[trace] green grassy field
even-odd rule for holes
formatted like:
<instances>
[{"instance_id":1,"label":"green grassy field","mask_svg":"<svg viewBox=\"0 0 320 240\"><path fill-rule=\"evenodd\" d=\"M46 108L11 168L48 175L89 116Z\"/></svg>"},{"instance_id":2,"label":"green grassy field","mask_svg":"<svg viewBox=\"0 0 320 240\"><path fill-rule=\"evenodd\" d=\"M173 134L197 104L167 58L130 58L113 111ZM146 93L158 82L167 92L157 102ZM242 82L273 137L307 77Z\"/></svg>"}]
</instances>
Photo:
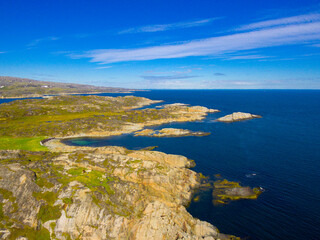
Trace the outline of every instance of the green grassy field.
<instances>
[{"instance_id":1,"label":"green grassy field","mask_svg":"<svg viewBox=\"0 0 320 240\"><path fill-rule=\"evenodd\" d=\"M48 151L48 149L40 144L40 141L46 138L47 137L5 137L1 136L0 139L0 149L5 150L19 150L38 151Z\"/></svg>"}]
</instances>

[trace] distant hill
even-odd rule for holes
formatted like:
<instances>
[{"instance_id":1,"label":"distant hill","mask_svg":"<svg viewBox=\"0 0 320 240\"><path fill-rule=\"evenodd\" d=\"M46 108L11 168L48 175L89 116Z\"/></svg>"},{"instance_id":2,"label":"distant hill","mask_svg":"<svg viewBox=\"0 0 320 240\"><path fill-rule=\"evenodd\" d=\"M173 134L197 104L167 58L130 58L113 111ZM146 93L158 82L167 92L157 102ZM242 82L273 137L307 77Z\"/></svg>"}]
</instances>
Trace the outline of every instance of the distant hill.
<instances>
[{"instance_id":1,"label":"distant hill","mask_svg":"<svg viewBox=\"0 0 320 240\"><path fill-rule=\"evenodd\" d=\"M100 93L116 93L129 92L133 89L116 88L110 87L99 87L90 85L67 83L62 83L42 81L35 80L31 79L14 77L4 76L0 76L0 98L13 98L36 97L40 97L46 95L52 95L75 94Z\"/></svg>"}]
</instances>

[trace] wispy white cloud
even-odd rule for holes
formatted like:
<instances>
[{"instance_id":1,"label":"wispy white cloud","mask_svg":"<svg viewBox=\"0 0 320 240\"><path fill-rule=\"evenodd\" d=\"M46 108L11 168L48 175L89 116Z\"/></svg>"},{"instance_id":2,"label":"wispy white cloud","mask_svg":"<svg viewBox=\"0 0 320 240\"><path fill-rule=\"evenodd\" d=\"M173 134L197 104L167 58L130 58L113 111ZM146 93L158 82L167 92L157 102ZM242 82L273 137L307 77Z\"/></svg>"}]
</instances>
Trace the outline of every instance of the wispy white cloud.
<instances>
[{"instance_id":1,"label":"wispy white cloud","mask_svg":"<svg viewBox=\"0 0 320 240\"><path fill-rule=\"evenodd\" d=\"M320 40L320 20L318 21L294 24L281 26L270 28L254 30L240 33L236 33L222 36L195 40L178 44L165 45L131 49L100 49L88 51L78 54L69 54L70 57L75 58L90 58L92 62L105 63L103 64L130 61L140 61L160 59L180 58L194 56L198 56L221 57L230 54L235 54L242 51L255 50L255 49L298 44L309 44ZM257 54L256 56L251 56L251 58L260 58Z\"/></svg>"},{"instance_id":2,"label":"wispy white cloud","mask_svg":"<svg viewBox=\"0 0 320 240\"><path fill-rule=\"evenodd\" d=\"M5 53L7 52L3 51L1 52L0 53L1 54Z\"/></svg>"},{"instance_id":3,"label":"wispy white cloud","mask_svg":"<svg viewBox=\"0 0 320 240\"><path fill-rule=\"evenodd\" d=\"M41 38L33 40L33 41L26 45L29 47L34 47L43 42L54 41L58 40L60 38L58 37L51 36L49 37Z\"/></svg>"},{"instance_id":4,"label":"wispy white cloud","mask_svg":"<svg viewBox=\"0 0 320 240\"><path fill-rule=\"evenodd\" d=\"M263 59L270 58L270 56L256 55L240 55L236 56L232 56L226 57L226 60L243 60L258 59Z\"/></svg>"},{"instance_id":5,"label":"wispy white cloud","mask_svg":"<svg viewBox=\"0 0 320 240\"><path fill-rule=\"evenodd\" d=\"M188 28L195 27L203 25L208 24L214 20L219 19L217 18L207 18L209 19L205 19L194 21L184 22L180 22L168 24L161 24L151 25L133 28L126 29L119 32L117 33L122 34L134 33L151 32L159 32L171 30L184 28Z\"/></svg>"},{"instance_id":6,"label":"wispy white cloud","mask_svg":"<svg viewBox=\"0 0 320 240\"><path fill-rule=\"evenodd\" d=\"M104 66L100 67L96 67L95 69L107 69L113 67L111 66Z\"/></svg>"},{"instance_id":7,"label":"wispy white cloud","mask_svg":"<svg viewBox=\"0 0 320 240\"><path fill-rule=\"evenodd\" d=\"M320 44L313 44L312 46L316 47L320 47Z\"/></svg>"},{"instance_id":8,"label":"wispy white cloud","mask_svg":"<svg viewBox=\"0 0 320 240\"><path fill-rule=\"evenodd\" d=\"M246 25L243 26L236 29L236 30L241 31L251 30L272 27L277 27L287 25L295 24L308 23L318 21L320 20L320 14L319 14L313 13L315 14L309 14L301 15L290 17L277 19L264 21L259 22Z\"/></svg>"}]
</instances>

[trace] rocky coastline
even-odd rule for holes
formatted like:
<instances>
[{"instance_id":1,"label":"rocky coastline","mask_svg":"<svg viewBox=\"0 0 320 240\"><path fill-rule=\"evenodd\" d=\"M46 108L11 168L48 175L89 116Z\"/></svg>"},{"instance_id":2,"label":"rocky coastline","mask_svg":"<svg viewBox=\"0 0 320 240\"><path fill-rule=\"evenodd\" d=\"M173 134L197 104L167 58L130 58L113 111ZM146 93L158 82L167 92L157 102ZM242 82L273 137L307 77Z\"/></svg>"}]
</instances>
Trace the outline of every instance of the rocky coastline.
<instances>
[{"instance_id":1,"label":"rocky coastline","mask_svg":"<svg viewBox=\"0 0 320 240\"><path fill-rule=\"evenodd\" d=\"M161 109L136 109L141 107L160 102L142 98L132 97L62 96L43 99L20 101L1 105L3 117L8 121L0 123L0 132L14 135L23 134L33 138L35 133L51 136L40 142L50 151L39 152L19 150L0 150L0 239L82 239L86 240L97 239L191 239L222 240L239 238L219 232L217 228L206 222L192 217L186 210L195 190L201 187L202 175L188 169L195 166L195 162L183 156L148 150L131 150L121 147L112 146L104 147L82 147L68 146L62 143L62 139L86 136L111 136L140 131L148 126L174 122L200 121L209 114L219 111L204 107L179 104L166 105ZM22 132L14 131L15 122L21 123L21 117L25 123L30 118L33 122ZM197 134L199 133L179 129L178 134ZM164 130L166 134L177 130ZM61 115L67 120L62 121ZM46 120L40 114L45 114ZM64 131L57 131L60 127ZM80 121L83 125L77 126Z\"/></svg>"},{"instance_id":2,"label":"rocky coastline","mask_svg":"<svg viewBox=\"0 0 320 240\"><path fill-rule=\"evenodd\" d=\"M193 218L187 211L185 207L191 199L193 191L202 184L200 176L189 168L194 166L194 162L182 156L153 151L133 151L120 147L73 147L62 144L59 139L51 139L44 143L51 151L46 153L2 150L0 154L1 165L0 170L1 177L0 182L2 225L3 230L0 234L2 239L14 239L19 236L35 239L41 235L45 239L184 239L237 239L232 236L219 233L216 227L206 222Z\"/></svg>"}]
</instances>

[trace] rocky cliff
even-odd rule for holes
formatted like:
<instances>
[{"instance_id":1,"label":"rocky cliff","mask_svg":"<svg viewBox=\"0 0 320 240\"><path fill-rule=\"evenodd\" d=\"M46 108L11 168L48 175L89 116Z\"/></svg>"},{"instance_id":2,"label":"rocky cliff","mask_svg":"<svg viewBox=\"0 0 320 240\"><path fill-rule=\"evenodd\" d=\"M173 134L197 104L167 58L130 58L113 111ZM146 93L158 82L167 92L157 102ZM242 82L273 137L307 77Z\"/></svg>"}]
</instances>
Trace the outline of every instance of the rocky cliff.
<instances>
[{"instance_id":1,"label":"rocky cliff","mask_svg":"<svg viewBox=\"0 0 320 240\"><path fill-rule=\"evenodd\" d=\"M0 214L1 228L0 235L1 239L137 239L230 239L234 237L218 233L217 229L209 223L193 218L187 211L185 207L191 199L192 191L200 185L200 178L197 173L189 169L195 163L182 156L165 154L160 152L146 151L131 151L121 147L102 147L98 148L82 147L78 148L65 146L63 150L53 146L59 146L56 140L51 140L57 144L46 142L51 148L52 152L0 151Z\"/></svg>"}]
</instances>

